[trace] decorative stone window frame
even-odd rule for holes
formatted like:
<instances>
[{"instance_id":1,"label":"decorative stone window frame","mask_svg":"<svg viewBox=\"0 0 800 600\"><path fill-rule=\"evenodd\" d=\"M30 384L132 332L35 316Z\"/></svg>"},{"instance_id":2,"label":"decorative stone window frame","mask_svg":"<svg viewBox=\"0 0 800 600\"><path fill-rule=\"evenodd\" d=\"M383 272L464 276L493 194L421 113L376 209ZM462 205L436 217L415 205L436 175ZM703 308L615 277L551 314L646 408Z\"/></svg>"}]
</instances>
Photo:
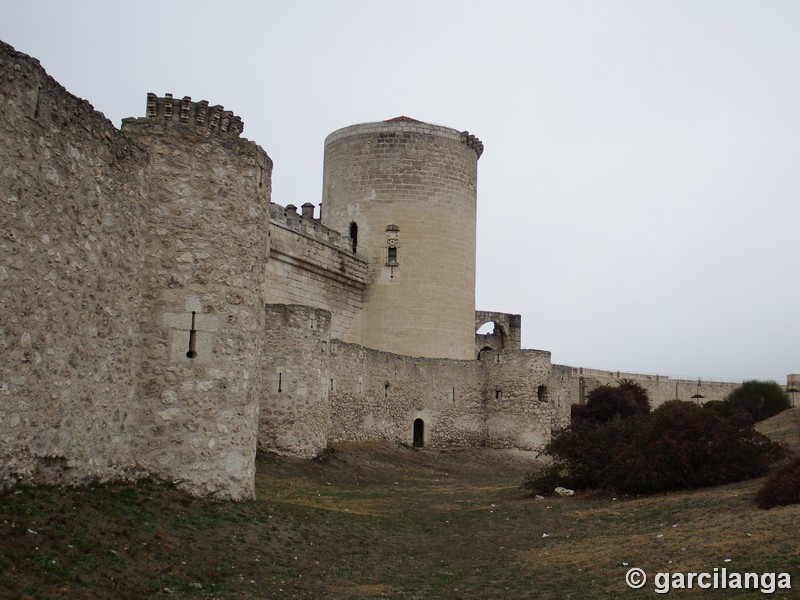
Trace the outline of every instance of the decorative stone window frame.
<instances>
[{"instance_id":1,"label":"decorative stone window frame","mask_svg":"<svg viewBox=\"0 0 800 600\"><path fill-rule=\"evenodd\" d=\"M399 266L399 261L397 260L398 248L400 247L399 232L399 226L392 224L386 225L386 246L387 252L386 254L387 258L386 265L393 268Z\"/></svg>"}]
</instances>

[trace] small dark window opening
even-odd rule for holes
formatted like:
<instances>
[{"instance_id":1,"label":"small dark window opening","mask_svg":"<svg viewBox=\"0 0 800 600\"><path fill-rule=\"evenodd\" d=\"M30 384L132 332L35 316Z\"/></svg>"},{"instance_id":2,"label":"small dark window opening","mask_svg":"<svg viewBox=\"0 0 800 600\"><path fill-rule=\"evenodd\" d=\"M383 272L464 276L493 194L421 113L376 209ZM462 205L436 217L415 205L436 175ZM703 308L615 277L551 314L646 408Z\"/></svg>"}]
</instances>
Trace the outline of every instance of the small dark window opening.
<instances>
[{"instance_id":1,"label":"small dark window opening","mask_svg":"<svg viewBox=\"0 0 800 600\"><path fill-rule=\"evenodd\" d=\"M420 448L424 446L424 421L418 418L414 421L413 426L413 447Z\"/></svg>"},{"instance_id":2,"label":"small dark window opening","mask_svg":"<svg viewBox=\"0 0 800 600\"><path fill-rule=\"evenodd\" d=\"M388 259L387 261L389 265L397 265L397 248L395 247L389 247L388 250Z\"/></svg>"},{"instance_id":3,"label":"small dark window opening","mask_svg":"<svg viewBox=\"0 0 800 600\"><path fill-rule=\"evenodd\" d=\"M349 228L349 233L351 240L352 248L352 252L355 253L357 249L358 231L358 226L356 222L351 222Z\"/></svg>"},{"instance_id":4,"label":"small dark window opening","mask_svg":"<svg viewBox=\"0 0 800 600\"><path fill-rule=\"evenodd\" d=\"M502 394L501 390L495 390L495 399L499 399L498 400L501 398L501 394Z\"/></svg>"},{"instance_id":5,"label":"small dark window opening","mask_svg":"<svg viewBox=\"0 0 800 600\"><path fill-rule=\"evenodd\" d=\"M384 397L387 398L388 398L388 393L390 386L389 382L384 385Z\"/></svg>"},{"instance_id":6,"label":"small dark window opening","mask_svg":"<svg viewBox=\"0 0 800 600\"><path fill-rule=\"evenodd\" d=\"M540 385L537 389L537 397L539 402L547 402L548 400L547 390L546 386L542 385Z\"/></svg>"}]
</instances>

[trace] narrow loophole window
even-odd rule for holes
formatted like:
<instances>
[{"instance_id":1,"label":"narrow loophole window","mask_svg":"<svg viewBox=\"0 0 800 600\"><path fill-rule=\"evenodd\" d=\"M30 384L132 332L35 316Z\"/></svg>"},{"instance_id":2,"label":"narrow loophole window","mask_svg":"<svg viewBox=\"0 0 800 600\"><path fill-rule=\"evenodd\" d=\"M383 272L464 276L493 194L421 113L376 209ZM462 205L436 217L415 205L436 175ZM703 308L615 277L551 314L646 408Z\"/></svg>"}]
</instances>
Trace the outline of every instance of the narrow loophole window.
<instances>
[{"instance_id":1,"label":"narrow loophole window","mask_svg":"<svg viewBox=\"0 0 800 600\"><path fill-rule=\"evenodd\" d=\"M195 319L196 311L192 311L192 317L191 326L189 334L189 346L186 354L186 358L193 359L197 357L196 346L196 338Z\"/></svg>"}]
</instances>

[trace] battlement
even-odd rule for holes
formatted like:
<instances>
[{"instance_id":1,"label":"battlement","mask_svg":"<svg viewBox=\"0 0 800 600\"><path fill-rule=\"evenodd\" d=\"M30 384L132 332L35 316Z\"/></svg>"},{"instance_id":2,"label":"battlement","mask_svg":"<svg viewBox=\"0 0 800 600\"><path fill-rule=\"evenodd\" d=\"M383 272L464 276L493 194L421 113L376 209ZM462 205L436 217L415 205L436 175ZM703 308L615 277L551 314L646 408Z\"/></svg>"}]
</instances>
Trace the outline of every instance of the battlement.
<instances>
[{"instance_id":1,"label":"battlement","mask_svg":"<svg viewBox=\"0 0 800 600\"><path fill-rule=\"evenodd\" d=\"M480 158L484 150L484 144L475 135L471 134L467 131L463 131L461 134L461 141L467 145L467 147L471 148L476 151L477 158Z\"/></svg>"},{"instance_id":2,"label":"battlement","mask_svg":"<svg viewBox=\"0 0 800 600\"><path fill-rule=\"evenodd\" d=\"M459 141L475 151L477 158L481 156L484 150L484 145L479 138L467 131L460 132L445 126L436 125L417 120L406 116L399 116L385 121L366 123L348 126L333 132L325 139L325 147L335 141L348 136L369 133L375 133L385 135L392 135L399 134L406 137L410 134L432 135Z\"/></svg>"},{"instance_id":3,"label":"battlement","mask_svg":"<svg viewBox=\"0 0 800 600\"><path fill-rule=\"evenodd\" d=\"M313 206L309 204L302 206L303 214L297 213L297 207L291 204L284 207L271 202L269 207L270 215L270 221L293 231L297 232L340 250L352 253L352 241L349 236L344 236L339 232L322 225L319 220L313 218L308 210L308 206Z\"/></svg>"},{"instance_id":4,"label":"battlement","mask_svg":"<svg viewBox=\"0 0 800 600\"><path fill-rule=\"evenodd\" d=\"M168 93L162 98L153 93L147 93L147 100L146 117L156 119L162 119L189 126L208 129L211 133L233 137L238 137L243 132L244 126L242 119L220 105L209 106L208 100L193 102L188 95L180 99L173 98L172 94Z\"/></svg>"}]
</instances>

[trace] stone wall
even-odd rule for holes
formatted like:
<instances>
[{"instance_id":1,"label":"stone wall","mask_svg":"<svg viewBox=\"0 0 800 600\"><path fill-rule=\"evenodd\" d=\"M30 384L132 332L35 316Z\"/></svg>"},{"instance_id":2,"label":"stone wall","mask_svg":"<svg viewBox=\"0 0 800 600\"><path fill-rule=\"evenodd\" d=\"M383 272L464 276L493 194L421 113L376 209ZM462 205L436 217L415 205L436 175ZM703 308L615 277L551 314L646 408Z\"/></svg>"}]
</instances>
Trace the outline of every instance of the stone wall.
<instances>
[{"instance_id":1,"label":"stone wall","mask_svg":"<svg viewBox=\"0 0 800 600\"><path fill-rule=\"evenodd\" d=\"M334 341L331 357L333 377L331 399L332 422L329 438L331 442L373 439L386 439L410 445L414 443L414 421L421 418L423 425L423 445L434 447L463 446L480 446L485 444L485 417L482 380L483 374L482 365L477 361L413 358L372 350L359 346Z\"/></svg>"},{"instance_id":2,"label":"stone wall","mask_svg":"<svg viewBox=\"0 0 800 600\"><path fill-rule=\"evenodd\" d=\"M485 386L487 399L486 416L487 445L498 448L517 448L529 450L541 450L550 439L551 426L558 411L564 409L561 389L552 389L550 353L536 350L520 350L516 351L484 352L481 362L486 368Z\"/></svg>"},{"instance_id":3,"label":"stone wall","mask_svg":"<svg viewBox=\"0 0 800 600\"><path fill-rule=\"evenodd\" d=\"M417 442L430 447L479 446L540 450L549 439L551 423L563 423L569 414L569 399L565 389L551 380L550 353L538 351L503 351L479 361L417 358L387 353L331 338L329 312L304 306L268 305L266 309L265 385L261 408L259 447L266 450L311 457L333 442L384 439L410 444ZM422 420L422 440L414 440L414 422Z\"/></svg>"},{"instance_id":4,"label":"stone wall","mask_svg":"<svg viewBox=\"0 0 800 600\"><path fill-rule=\"evenodd\" d=\"M497 351L506 349L511 350L521 350L521 315L488 311L475 311L475 327L476 331L475 342L475 355L479 356L481 352L486 349ZM494 333L478 334L478 330L487 323L494 324Z\"/></svg>"},{"instance_id":5,"label":"stone wall","mask_svg":"<svg viewBox=\"0 0 800 600\"><path fill-rule=\"evenodd\" d=\"M668 401L677 399L685 401L690 401L702 404L712 400L722 400L732 391L741 385L737 382L728 382L697 380L673 379L667 376L661 375L630 373L622 371L607 371L595 369L574 367L558 367L566 370L570 373L568 381L572 399L574 404L583 404L588 393L593 389L602 385L614 385L622 379L629 379L638 383L648 390L651 408L655 408ZM703 398L692 398L699 393Z\"/></svg>"},{"instance_id":6,"label":"stone wall","mask_svg":"<svg viewBox=\"0 0 800 600\"><path fill-rule=\"evenodd\" d=\"M0 291L0 488L20 480L61 484L131 475L134 462L131 444L141 341L139 319L145 248L142 228L145 216L145 156L87 102L73 96L46 74L37 61L0 43Z\"/></svg>"},{"instance_id":7,"label":"stone wall","mask_svg":"<svg viewBox=\"0 0 800 600\"><path fill-rule=\"evenodd\" d=\"M480 142L469 134L404 118L341 129L326 140L326 226L313 217L313 205L303 205L303 214L270 203L272 161L258 145L240 137L243 121L219 105L148 94L145 118L125 120L121 131L47 75L38 62L0 42L0 350L0 488L22 481L71 484L151 475L173 481L192 494L237 499L253 497L255 448L310 457L336 441L379 439L432 447L479 446L541 450L554 430L569 423L570 408L597 386L631 378L647 388L654 408L674 398L699 402L723 398L739 384L551 365L549 352L520 349L520 315L474 311L475 189ZM494 336L474 337L475 327L488 320L498 324ZM789 375L788 387L799 387L800 376Z\"/></svg>"},{"instance_id":8,"label":"stone wall","mask_svg":"<svg viewBox=\"0 0 800 600\"><path fill-rule=\"evenodd\" d=\"M270 253L263 293L265 303L299 304L325 309L331 313L331 336L355 343L361 342L361 312L367 277L367 264L363 257L353 252L348 238L342 238L340 234L323 226L315 219L301 216L293 209L270 204Z\"/></svg>"},{"instance_id":9,"label":"stone wall","mask_svg":"<svg viewBox=\"0 0 800 600\"><path fill-rule=\"evenodd\" d=\"M237 499L254 496L254 466L261 381L264 316L262 290L269 247L266 228L271 185L272 161L258 145L240 137L242 121L219 106L209 107L207 102L194 103L189 99L158 98L148 95L147 117L123 120L122 132L147 150L148 205L144 293L141 317L142 343L142 384L139 402L139 423L134 442L138 460L150 473L170 478L192 493Z\"/></svg>"},{"instance_id":10,"label":"stone wall","mask_svg":"<svg viewBox=\"0 0 800 600\"><path fill-rule=\"evenodd\" d=\"M264 380L259 423L259 449L310 458L327 446L330 426L330 409L329 390L331 377L329 364L331 316L328 311L300 305L275 304L265 306L264 355Z\"/></svg>"}]
</instances>

